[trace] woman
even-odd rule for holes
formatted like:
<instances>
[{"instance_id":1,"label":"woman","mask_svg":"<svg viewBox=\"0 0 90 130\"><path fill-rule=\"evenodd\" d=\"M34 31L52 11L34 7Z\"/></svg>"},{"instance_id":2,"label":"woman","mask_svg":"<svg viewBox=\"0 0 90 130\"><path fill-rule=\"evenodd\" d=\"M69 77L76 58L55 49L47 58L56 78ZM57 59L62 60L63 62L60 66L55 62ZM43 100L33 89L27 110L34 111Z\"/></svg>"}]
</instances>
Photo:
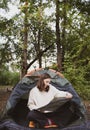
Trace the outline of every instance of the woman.
<instances>
[{"instance_id":1,"label":"woman","mask_svg":"<svg viewBox=\"0 0 90 130\"><path fill-rule=\"evenodd\" d=\"M54 127L55 125L53 124L52 126L52 122L54 122L50 120L51 118L49 117L54 117L54 119L52 118L54 121L55 123L55 118L56 120L55 115L57 118L57 114L60 114L56 112L47 112L45 111L41 112L39 108L43 107L50 103L53 99L63 97L68 99L72 98L72 94L68 92L61 91L57 89L53 86L50 84L51 78L49 74L45 73L41 75L39 80L37 84L38 85L34 87L30 92L28 102L28 107L30 110L29 114L28 115L28 120L31 121L35 121L39 123L40 127L45 128Z\"/></svg>"}]
</instances>

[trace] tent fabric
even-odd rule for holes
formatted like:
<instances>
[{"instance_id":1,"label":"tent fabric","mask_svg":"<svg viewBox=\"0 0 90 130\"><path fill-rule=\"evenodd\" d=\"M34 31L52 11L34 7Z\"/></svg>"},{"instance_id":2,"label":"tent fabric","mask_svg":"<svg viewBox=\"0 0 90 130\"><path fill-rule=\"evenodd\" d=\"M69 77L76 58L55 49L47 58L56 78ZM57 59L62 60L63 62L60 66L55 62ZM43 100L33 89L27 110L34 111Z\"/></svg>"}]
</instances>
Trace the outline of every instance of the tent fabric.
<instances>
[{"instance_id":1,"label":"tent fabric","mask_svg":"<svg viewBox=\"0 0 90 130\"><path fill-rule=\"evenodd\" d=\"M82 103L78 95L75 91L70 83L67 79L63 78L62 78L55 73L49 70L39 70L41 71L36 71L34 74L29 77L24 77L15 87L7 103L7 110L9 110L13 108L21 97L26 93L32 88L35 86L38 79L37 77L34 77L44 73L48 73L52 78L52 85L56 86L58 89L68 91L72 93L73 95L73 99L71 99L77 103L75 104L78 104L80 108L83 108L81 103Z\"/></svg>"},{"instance_id":2,"label":"tent fabric","mask_svg":"<svg viewBox=\"0 0 90 130\"><path fill-rule=\"evenodd\" d=\"M3 112L1 116L0 114L1 121L0 126L0 130L12 130L10 129L17 130L29 130L32 128L29 128L24 125L26 120L26 116L29 111L28 106L27 108L27 103L28 95L31 89L36 86L36 84L41 74L46 73L48 73L51 77L52 78L51 83L53 85L58 89L60 90L67 91L73 94L73 98L70 101L66 100L62 100L62 103L59 99L56 103L55 100L52 104L52 102L46 106L45 107L40 109L54 109L59 108L60 112L61 110L62 121L66 121L67 122L70 117L71 119L69 119L69 121L69 123L67 123L62 128L64 130L76 130L77 127L77 130L89 130L87 127L86 123L85 125L86 119L85 114L86 110L84 105L79 96L76 92L72 86L72 84L65 78L61 77L54 72L50 70L48 70L42 69L44 70L39 70L34 72L32 75L23 77L20 81L14 88L7 102L6 107L5 107ZM64 116L67 116L67 117L65 117L67 120L64 119ZM59 130L60 128L53 128ZM74 116L74 118L76 119L72 120ZM64 111L65 108L66 114ZM71 116L69 117L68 118L69 114ZM7 119L9 120L4 120ZM69 127L70 125L70 129ZM69 112L71 113L68 113ZM64 127L66 128L63 128Z\"/></svg>"},{"instance_id":3,"label":"tent fabric","mask_svg":"<svg viewBox=\"0 0 90 130\"><path fill-rule=\"evenodd\" d=\"M17 124L14 122L10 120L6 120L8 121L3 122L1 126L0 124L0 130L43 130L45 129L40 129L32 128L22 127L22 126ZM85 123L81 125L71 126L73 127L62 128L62 130L90 130L90 122L86 122L88 123ZM61 130L58 128L50 128L53 130Z\"/></svg>"}]
</instances>

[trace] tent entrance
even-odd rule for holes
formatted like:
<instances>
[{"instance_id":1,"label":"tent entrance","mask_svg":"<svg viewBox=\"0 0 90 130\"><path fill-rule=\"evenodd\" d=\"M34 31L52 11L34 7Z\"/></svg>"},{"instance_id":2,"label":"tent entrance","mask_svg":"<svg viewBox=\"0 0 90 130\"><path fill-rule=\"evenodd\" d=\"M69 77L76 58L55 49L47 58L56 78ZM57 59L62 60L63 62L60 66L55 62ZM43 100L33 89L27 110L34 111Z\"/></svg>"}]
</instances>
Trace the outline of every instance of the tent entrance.
<instances>
[{"instance_id":1,"label":"tent entrance","mask_svg":"<svg viewBox=\"0 0 90 130\"><path fill-rule=\"evenodd\" d=\"M76 113L73 108L73 104L69 101L67 101L67 102L58 108L58 110L60 113L60 117L59 118L61 119L56 121L59 123L59 125L61 128L67 126L71 124L75 121L79 119L79 117ZM11 114L11 118L18 124L24 126L28 126L27 121L27 115L29 111L29 110L27 106L27 99L21 99L17 104L15 108L14 109L13 113Z\"/></svg>"},{"instance_id":2,"label":"tent entrance","mask_svg":"<svg viewBox=\"0 0 90 130\"><path fill-rule=\"evenodd\" d=\"M11 115L11 117L16 123L20 125L25 126L27 125L27 119L26 118L29 111L28 107L27 106L27 100L25 99L21 99L16 105Z\"/></svg>"}]
</instances>

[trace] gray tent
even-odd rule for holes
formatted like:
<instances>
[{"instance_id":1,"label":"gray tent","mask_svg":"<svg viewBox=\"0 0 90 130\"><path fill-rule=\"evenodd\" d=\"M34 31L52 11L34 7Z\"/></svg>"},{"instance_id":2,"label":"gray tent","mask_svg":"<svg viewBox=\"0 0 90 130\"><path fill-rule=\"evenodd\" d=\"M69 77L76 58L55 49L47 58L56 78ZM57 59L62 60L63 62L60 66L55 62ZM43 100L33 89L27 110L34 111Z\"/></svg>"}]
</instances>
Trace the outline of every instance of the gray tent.
<instances>
[{"instance_id":1,"label":"gray tent","mask_svg":"<svg viewBox=\"0 0 90 130\"><path fill-rule=\"evenodd\" d=\"M61 116L60 127L58 128L51 128L53 129L57 129L57 130L61 129L66 130L76 130L77 127L77 130L89 130L89 129L86 124L86 120L85 113L86 111L84 106L80 98L74 89L69 81L65 78L63 78L58 75L54 72L50 70L46 69L42 69L32 73L30 76L26 76L22 78L22 79L14 88L7 102L6 106L3 111L4 112L0 115L1 120L0 125L0 130L31 130L31 128L27 127L27 122L26 118L29 111L29 110L27 106L28 95L30 91L36 84L40 75L44 73L48 73L51 77L52 78L51 83L53 85L59 90L68 91L73 94L73 98L70 100L64 99L60 99L52 101L51 103L41 109L49 110L53 110L60 109ZM39 128L33 128L36 129L41 129Z\"/></svg>"}]
</instances>

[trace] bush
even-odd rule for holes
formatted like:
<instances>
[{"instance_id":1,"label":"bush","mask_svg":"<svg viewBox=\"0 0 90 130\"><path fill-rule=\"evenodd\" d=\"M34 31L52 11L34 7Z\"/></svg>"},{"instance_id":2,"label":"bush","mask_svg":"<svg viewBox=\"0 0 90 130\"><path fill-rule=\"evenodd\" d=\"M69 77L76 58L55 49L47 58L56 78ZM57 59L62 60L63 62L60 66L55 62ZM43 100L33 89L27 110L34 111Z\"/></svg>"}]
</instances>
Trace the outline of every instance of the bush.
<instances>
[{"instance_id":1,"label":"bush","mask_svg":"<svg viewBox=\"0 0 90 130\"><path fill-rule=\"evenodd\" d=\"M90 100L90 86L88 85L78 85L73 87L75 88L75 89L81 98L85 100Z\"/></svg>"},{"instance_id":2,"label":"bush","mask_svg":"<svg viewBox=\"0 0 90 130\"><path fill-rule=\"evenodd\" d=\"M19 73L15 72L12 72L7 70L3 70L0 74L0 85L13 85L17 83L20 79L19 77Z\"/></svg>"}]
</instances>

